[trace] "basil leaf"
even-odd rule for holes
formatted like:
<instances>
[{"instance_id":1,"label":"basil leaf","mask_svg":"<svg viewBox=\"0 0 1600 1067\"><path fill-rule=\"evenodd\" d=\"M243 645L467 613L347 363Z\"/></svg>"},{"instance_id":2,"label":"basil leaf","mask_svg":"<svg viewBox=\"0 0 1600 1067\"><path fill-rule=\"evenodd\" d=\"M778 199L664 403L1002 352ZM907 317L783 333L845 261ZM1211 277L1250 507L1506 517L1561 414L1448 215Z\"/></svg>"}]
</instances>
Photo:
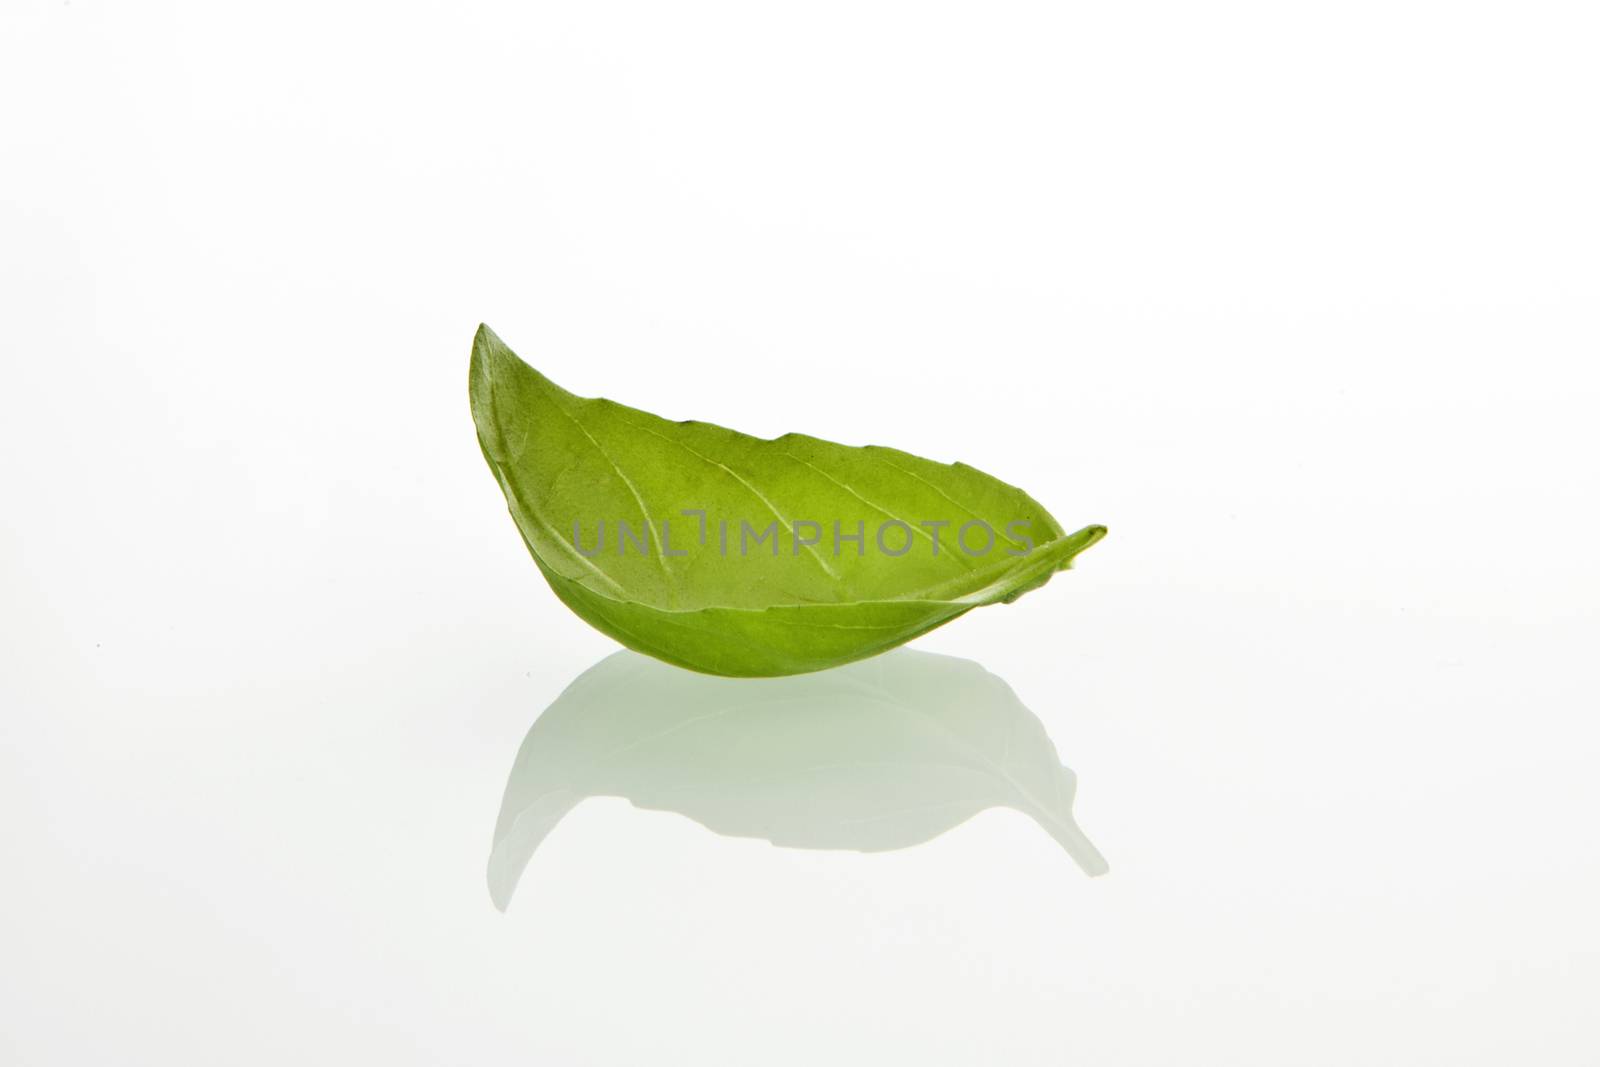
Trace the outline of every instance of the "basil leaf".
<instances>
[{"instance_id":1,"label":"basil leaf","mask_svg":"<svg viewBox=\"0 0 1600 1067\"><path fill-rule=\"evenodd\" d=\"M621 796L640 808L679 813L724 836L763 839L788 848L883 852L924 843L992 807L1007 807L1030 816L1091 876L1106 872L1107 863L1072 818L1077 777L1061 761L1042 724L1004 681L970 660L903 649L866 662L796 678L736 680L687 673L625 650L614 653L580 675L535 721L518 752L505 789L488 866L490 896L503 911L536 850L567 812L589 796Z\"/></svg>"},{"instance_id":2,"label":"basil leaf","mask_svg":"<svg viewBox=\"0 0 1600 1067\"><path fill-rule=\"evenodd\" d=\"M795 433L767 441L703 422L673 422L608 400L577 398L526 364L484 325L474 339L469 394L480 443L529 551L557 596L583 619L630 648L691 669L720 675L769 676L815 671L886 651L981 605L1010 601L1044 583L1105 534L1092 525L1070 535L1029 495L965 464L943 464L880 446L850 447Z\"/></svg>"}]
</instances>

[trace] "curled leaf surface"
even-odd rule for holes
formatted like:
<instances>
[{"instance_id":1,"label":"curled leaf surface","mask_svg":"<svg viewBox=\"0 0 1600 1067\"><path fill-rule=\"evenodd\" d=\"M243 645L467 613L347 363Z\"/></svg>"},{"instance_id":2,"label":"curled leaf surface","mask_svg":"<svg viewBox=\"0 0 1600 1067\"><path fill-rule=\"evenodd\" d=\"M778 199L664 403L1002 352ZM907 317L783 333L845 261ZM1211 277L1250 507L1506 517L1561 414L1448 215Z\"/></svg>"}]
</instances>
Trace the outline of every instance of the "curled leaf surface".
<instances>
[{"instance_id":1,"label":"curled leaf surface","mask_svg":"<svg viewBox=\"0 0 1600 1067\"><path fill-rule=\"evenodd\" d=\"M889 650L978 606L1011 600L1042 585L1106 533L1100 525L1068 533L1028 494L968 465L939 463L891 448L847 446L796 433L766 440L704 422L675 422L607 400L575 397L518 358L488 327L480 327L473 346L469 393L480 445L530 553L558 597L580 617L630 648L683 667L719 675L775 676L820 670Z\"/></svg>"}]
</instances>

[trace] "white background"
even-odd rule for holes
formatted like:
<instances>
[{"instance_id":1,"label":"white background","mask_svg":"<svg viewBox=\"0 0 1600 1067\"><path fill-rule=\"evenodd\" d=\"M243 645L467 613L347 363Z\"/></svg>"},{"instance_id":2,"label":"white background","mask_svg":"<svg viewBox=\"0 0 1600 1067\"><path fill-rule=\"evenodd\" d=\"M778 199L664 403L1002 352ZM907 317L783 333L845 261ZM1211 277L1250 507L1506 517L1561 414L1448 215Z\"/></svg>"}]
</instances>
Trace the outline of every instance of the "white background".
<instances>
[{"instance_id":1,"label":"white background","mask_svg":"<svg viewBox=\"0 0 1600 1067\"><path fill-rule=\"evenodd\" d=\"M0 1061L9 1064L1592 1064L1600 1060L1596 537L1599 23L1585 3L1098 4L233 4L7 0L0 12L0 703ZM990 811L920 848L874 856L778 849L610 799L587 800L545 841L507 914L490 905L483 869L506 772L529 724L568 682L615 646L562 609L527 558L476 446L465 393L468 346L479 320L571 390L771 436L790 430L969 461L1031 491L1069 528L1102 521L1111 536L1043 590L936 631L917 646L977 660L1015 687L1080 777L1078 819L1112 867L1092 881L1022 815Z\"/></svg>"}]
</instances>

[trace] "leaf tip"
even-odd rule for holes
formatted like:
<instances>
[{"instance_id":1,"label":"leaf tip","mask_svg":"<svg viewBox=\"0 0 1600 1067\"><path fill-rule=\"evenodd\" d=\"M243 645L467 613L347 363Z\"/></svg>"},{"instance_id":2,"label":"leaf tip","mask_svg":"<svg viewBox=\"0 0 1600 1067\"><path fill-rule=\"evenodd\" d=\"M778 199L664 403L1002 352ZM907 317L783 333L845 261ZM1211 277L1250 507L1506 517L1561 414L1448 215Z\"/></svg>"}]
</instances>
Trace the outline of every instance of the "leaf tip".
<instances>
[{"instance_id":1,"label":"leaf tip","mask_svg":"<svg viewBox=\"0 0 1600 1067\"><path fill-rule=\"evenodd\" d=\"M487 392L497 379L521 362L501 338L485 323L480 323L474 337L471 353L469 375L474 397L483 391L483 399L487 399Z\"/></svg>"},{"instance_id":2,"label":"leaf tip","mask_svg":"<svg viewBox=\"0 0 1600 1067\"><path fill-rule=\"evenodd\" d=\"M1063 570L1071 569L1077 556L1103 539L1108 531L1106 526L1097 524L1085 527L1074 534L1068 539L1073 543L1070 551L1063 559L1057 569Z\"/></svg>"},{"instance_id":3,"label":"leaf tip","mask_svg":"<svg viewBox=\"0 0 1600 1067\"><path fill-rule=\"evenodd\" d=\"M469 362L469 394L475 418L483 405L487 404L491 376L488 364L488 349L500 340L486 324L480 323L474 337Z\"/></svg>"},{"instance_id":4,"label":"leaf tip","mask_svg":"<svg viewBox=\"0 0 1600 1067\"><path fill-rule=\"evenodd\" d=\"M475 368L485 361L503 355L509 351L504 343L486 323L480 323L475 333L472 346L472 362Z\"/></svg>"}]
</instances>

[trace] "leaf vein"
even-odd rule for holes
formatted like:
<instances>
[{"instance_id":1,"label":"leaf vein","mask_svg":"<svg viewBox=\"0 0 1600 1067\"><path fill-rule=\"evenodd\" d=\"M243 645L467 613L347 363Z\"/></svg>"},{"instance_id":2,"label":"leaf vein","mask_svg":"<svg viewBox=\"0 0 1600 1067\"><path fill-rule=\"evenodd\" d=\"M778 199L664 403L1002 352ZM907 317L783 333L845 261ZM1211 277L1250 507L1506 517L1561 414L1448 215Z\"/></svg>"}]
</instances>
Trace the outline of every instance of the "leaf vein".
<instances>
[{"instance_id":1,"label":"leaf vein","mask_svg":"<svg viewBox=\"0 0 1600 1067\"><path fill-rule=\"evenodd\" d=\"M935 545L935 555L937 555L937 542L920 523L911 522L887 508L868 499L845 483L838 480L811 462L784 449L780 449L781 454L806 466L868 506L894 520L902 523ZM967 561L952 550L948 555L955 560L968 571L975 569L975 565Z\"/></svg>"},{"instance_id":2,"label":"leaf vein","mask_svg":"<svg viewBox=\"0 0 1600 1067\"><path fill-rule=\"evenodd\" d=\"M783 525L792 531L793 525L768 498L753 485L726 464L706 456L695 449L644 424L623 418L624 422L672 444L686 451L707 463L722 470L755 496ZM811 545L804 545L808 553L830 578L838 579L839 575Z\"/></svg>"},{"instance_id":3,"label":"leaf vein","mask_svg":"<svg viewBox=\"0 0 1600 1067\"><path fill-rule=\"evenodd\" d=\"M607 461L635 499L649 533L649 539L657 547L653 555L664 575L671 576L654 522L644 501L636 486L590 431L560 404L556 403L552 405L564 415L589 441L603 458ZM622 546L619 539L619 552Z\"/></svg>"}]
</instances>

